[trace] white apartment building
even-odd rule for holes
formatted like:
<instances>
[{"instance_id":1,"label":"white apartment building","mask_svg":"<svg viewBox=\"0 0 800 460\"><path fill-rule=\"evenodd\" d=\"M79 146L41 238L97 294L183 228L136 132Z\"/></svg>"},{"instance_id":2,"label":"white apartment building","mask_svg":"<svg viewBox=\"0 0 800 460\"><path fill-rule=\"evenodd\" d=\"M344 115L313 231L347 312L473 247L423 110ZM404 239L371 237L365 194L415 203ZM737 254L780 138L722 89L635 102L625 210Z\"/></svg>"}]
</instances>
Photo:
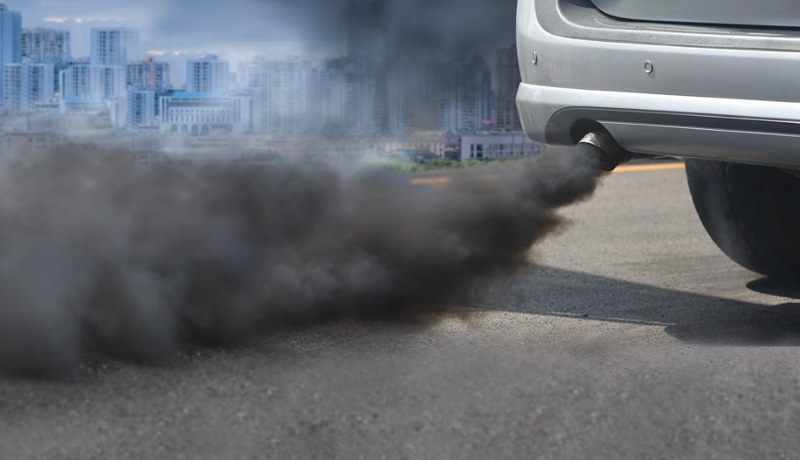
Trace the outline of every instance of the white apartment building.
<instances>
[{"instance_id":1,"label":"white apartment building","mask_svg":"<svg viewBox=\"0 0 800 460\"><path fill-rule=\"evenodd\" d=\"M379 64L365 59L349 58L342 58L329 61L325 73L321 75L320 82L323 87L323 126L342 126L353 134L371 135L385 131L388 123L388 113L386 105L386 82L384 68Z\"/></svg>"},{"instance_id":2,"label":"white apartment building","mask_svg":"<svg viewBox=\"0 0 800 460\"><path fill-rule=\"evenodd\" d=\"M156 90L140 89L132 87L128 90L127 105L127 129L135 131L156 130L160 129L157 117L157 101L158 99Z\"/></svg>"},{"instance_id":3,"label":"white apartment building","mask_svg":"<svg viewBox=\"0 0 800 460\"><path fill-rule=\"evenodd\" d=\"M22 59L21 38L21 25L22 21L21 14L16 11L10 11L5 4L0 3L0 68L2 68L7 64L20 63ZM0 72L0 103L5 100L3 76L4 72Z\"/></svg>"},{"instance_id":4,"label":"white apartment building","mask_svg":"<svg viewBox=\"0 0 800 460\"><path fill-rule=\"evenodd\" d=\"M457 61L453 62L455 81L453 86L448 89L451 93L445 117L446 130L451 133L472 133L480 130L484 122L491 122L491 95L492 87L491 72L481 57L476 56L471 61Z\"/></svg>"},{"instance_id":5,"label":"white apartment building","mask_svg":"<svg viewBox=\"0 0 800 460\"><path fill-rule=\"evenodd\" d=\"M495 159L529 157L535 156L542 152L544 146L530 139L523 133L500 132L502 133L492 133L465 135L461 136L461 160L482 159Z\"/></svg>"},{"instance_id":6,"label":"white apartment building","mask_svg":"<svg viewBox=\"0 0 800 460\"><path fill-rule=\"evenodd\" d=\"M69 66L60 73L62 100L73 99L107 99L120 98L126 96L126 80L125 67L94 65L82 63Z\"/></svg>"},{"instance_id":7,"label":"white apartment building","mask_svg":"<svg viewBox=\"0 0 800 460\"><path fill-rule=\"evenodd\" d=\"M21 37L22 56L38 62L48 62L65 61L71 58L70 32L65 30L45 28L23 29Z\"/></svg>"},{"instance_id":8,"label":"white apartment building","mask_svg":"<svg viewBox=\"0 0 800 460\"><path fill-rule=\"evenodd\" d=\"M452 107L453 91L457 84L451 62L439 59L407 59L391 62L387 75L387 86L388 128L391 133L399 135L421 131L448 131L447 120L448 109Z\"/></svg>"},{"instance_id":9,"label":"white apartment building","mask_svg":"<svg viewBox=\"0 0 800 460\"><path fill-rule=\"evenodd\" d=\"M115 66L126 67L128 62L140 59L141 55L139 36L138 31L126 28L92 28L91 32L90 51L90 64L97 66Z\"/></svg>"},{"instance_id":10,"label":"white apartment building","mask_svg":"<svg viewBox=\"0 0 800 460\"><path fill-rule=\"evenodd\" d=\"M170 70L169 63L158 61L150 57L142 61L132 62L127 65L127 85L142 89L147 89L163 91L170 88Z\"/></svg>"},{"instance_id":11,"label":"white apartment building","mask_svg":"<svg viewBox=\"0 0 800 460\"><path fill-rule=\"evenodd\" d=\"M310 62L295 58L278 61L270 61L259 58L241 65L240 69L245 87L253 91L261 119L260 132L286 134L308 132L321 127L324 117L324 106L323 101L327 84L327 72L317 70Z\"/></svg>"},{"instance_id":12,"label":"white apartment building","mask_svg":"<svg viewBox=\"0 0 800 460\"><path fill-rule=\"evenodd\" d=\"M187 60L186 69L186 92L195 93L221 93L230 90L230 67L228 62L220 59L214 55L209 55L202 59L191 59Z\"/></svg>"},{"instance_id":13,"label":"white apartment building","mask_svg":"<svg viewBox=\"0 0 800 460\"><path fill-rule=\"evenodd\" d=\"M205 136L217 134L242 134L252 132L253 124L252 98L248 96L240 96L215 93L176 92L171 95L159 98L160 132L165 134L191 136Z\"/></svg>"},{"instance_id":14,"label":"white apartment building","mask_svg":"<svg viewBox=\"0 0 800 460\"><path fill-rule=\"evenodd\" d=\"M3 81L6 98L5 105L13 110L33 110L37 108L37 104L51 102L55 96L54 74L55 70L54 65L49 63L35 63L26 58L22 63L14 64L7 64L3 67L4 72Z\"/></svg>"},{"instance_id":15,"label":"white apartment building","mask_svg":"<svg viewBox=\"0 0 800 460\"><path fill-rule=\"evenodd\" d=\"M34 131L25 130L21 131L13 131L5 132L0 135L0 153L10 152L14 152L18 153L36 151L45 151L64 146L68 144L68 140L66 136L62 134L55 133L51 131Z\"/></svg>"},{"instance_id":16,"label":"white apartment building","mask_svg":"<svg viewBox=\"0 0 800 460\"><path fill-rule=\"evenodd\" d=\"M120 129L127 125L127 99L125 67L113 66L97 66L85 63L69 66L60 73L60 87L62 88L59 109L60 113L75 112L94 114L107 113L113 126Z\"/></svg>"}]
</instances>

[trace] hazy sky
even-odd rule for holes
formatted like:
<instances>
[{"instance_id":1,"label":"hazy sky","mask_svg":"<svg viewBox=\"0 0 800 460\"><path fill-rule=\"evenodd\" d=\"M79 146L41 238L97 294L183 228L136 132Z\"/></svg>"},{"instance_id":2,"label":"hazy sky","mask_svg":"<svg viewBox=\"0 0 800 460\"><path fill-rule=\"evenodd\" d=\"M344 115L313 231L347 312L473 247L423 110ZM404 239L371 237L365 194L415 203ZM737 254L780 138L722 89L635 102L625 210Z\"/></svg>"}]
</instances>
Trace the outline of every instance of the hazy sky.
<instances>
[{"instance_id":1,"label":"hazy sky","mask_svg":"<svg viewBox=\"0 0 800 460\"><path fill-rule=\"evenodd\" d=\"M360 27L373 33L384 33L386 41L407 54L435 52L486 51L513 43L516 0L2 0L9 8L22 12L23 27L43 26L67 29L72 32L72 53L74 57L86 57L89 52L89 32L92 27L125 26L140 29L143 49L171 63L172 84L182 84L184 77L184 62L186 58L215 53L234 62L249 59L256 55L277 59L295 55L318 61L347 53L348 27Z\"/></svg>"},{"instance_id":2,"label":"hazy sky","mask_svg":"<svg viewBox=\"0 0 800 460\"><path fill-rule=\"evenodd\" d=\"M346 24L344 9L336 1L306 0L117 0L6 0L9 9L22 11L24 27L47 26L69 29L73 34L73 54L77 57L89 54L89 31L92 27L116 25L140 28L144 50L186 53L215 53L231 57L258 54L279 57L289 54L302 54L313 58L338 54L343 50Z\"/></svg>"}]
</instances>

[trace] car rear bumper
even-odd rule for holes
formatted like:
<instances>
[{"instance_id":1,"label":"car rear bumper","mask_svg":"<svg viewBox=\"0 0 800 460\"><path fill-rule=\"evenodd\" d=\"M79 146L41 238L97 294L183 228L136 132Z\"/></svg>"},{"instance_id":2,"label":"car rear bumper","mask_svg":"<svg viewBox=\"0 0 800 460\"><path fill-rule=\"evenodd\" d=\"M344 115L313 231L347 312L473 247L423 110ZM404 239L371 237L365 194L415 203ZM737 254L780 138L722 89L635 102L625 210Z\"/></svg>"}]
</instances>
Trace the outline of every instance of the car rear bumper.
<instances>
[{"instance_id":1,"label":"car rear bumper","mask_svg":"<svg viewBox=\"0 0 800 460\"><path fill-rule=\"evenodd\" d=\"M800 26L800 4L795 0L670 0L664 1L642 0L593 0L600 10L617 17L630 19L685 23L697 23L794 27Z\"/></svg>"},{"instance_id":2,"label":"car rear bumper","mask_svg":"<svg viewBox=\"0 0 800 460\"><path fill-rule=\"evenodd\" d=\"M794 31L776 32L651 24L630 25L607 17L590 5L577 6L575 1L553 0L521 0L518 7L517 42L523 83L518 94L518 105L525 131L536 140L549 143L574 143L582 136L581 129L589 121L602 124L625 149L641 153L687 156L800 168L800 38ZM651 70L647 72L645 62L650 62Z\"/></svg>"}]
</instances>

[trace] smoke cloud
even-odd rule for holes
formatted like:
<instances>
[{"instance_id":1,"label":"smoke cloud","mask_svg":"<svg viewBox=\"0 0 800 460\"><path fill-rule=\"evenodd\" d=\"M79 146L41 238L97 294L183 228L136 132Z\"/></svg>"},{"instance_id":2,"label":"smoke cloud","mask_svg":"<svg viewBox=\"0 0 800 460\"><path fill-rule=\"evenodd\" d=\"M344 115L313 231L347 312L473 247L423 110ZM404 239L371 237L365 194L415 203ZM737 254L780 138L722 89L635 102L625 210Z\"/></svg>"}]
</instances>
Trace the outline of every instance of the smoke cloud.
<instances>
[{"instance_id":1,"label":"smoke cloud","mask_svg":"<svg viewBox=\"0 0 800 460\"><path fill-rule=\"evenodd\" d=\"M454 55L491 50L514 43L516 0L342 0L342 4L347 5L348 39L351 51L377 43L383 45L383 50L372 50L389 55Z\"/></svg>"},{"instance_id":2,"label":"smoke cloud","mask_svg":"<svg viewBox=\"0 0 800 460\"><path fill-rule=\"evenodd\" d=\"M408 318L423 312L440 311L480 277L525 265L528 248L559 226L558 208L591 195L600 174L597 160L573 150L550 151L535 159L484 167L479 174L452 174L450 183L441 188L410 185L408 176L370 169L344 173L332 165L242 164L136 166L127 154L87 150L68 150L25 156L0 168L0 372L57 373L72 370L88 351L100 351L131 360L159 360L169 357L185 343L233 343L280 328L348 318Z\"/></svg>"},{"instance_id":3,"label":"smoke cloud","mask_svg":"<svg viewBox=\"0 0 800 460\"><path fill-rule=\"evenodd\" d=\"M506 46L514 42L516 0L233 0L225 3L215 0L181 0L173 0L165 3L154 30L154 36L172 46L179 46L184 37L192 43L194 48L203 43L216 47L221 43L244 45L249 48L278 40L292 40L305 44L307 54L320 49L340 55L347 44L352 48L369 48L380 53L412 53L419 54L469 52ZM339 53L331 49L331 44L338 44ZM386 47L383 49L373 49L376 43Z\"/></svg>"}]
</instances>

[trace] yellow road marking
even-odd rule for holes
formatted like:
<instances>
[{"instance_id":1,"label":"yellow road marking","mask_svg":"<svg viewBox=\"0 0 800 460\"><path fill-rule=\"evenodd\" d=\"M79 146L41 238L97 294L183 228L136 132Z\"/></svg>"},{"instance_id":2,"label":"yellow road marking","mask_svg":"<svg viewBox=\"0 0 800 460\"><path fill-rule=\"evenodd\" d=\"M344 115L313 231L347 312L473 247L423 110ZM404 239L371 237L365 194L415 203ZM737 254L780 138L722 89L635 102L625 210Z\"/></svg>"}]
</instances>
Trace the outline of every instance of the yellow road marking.
<instances>
[{"instance_id":1,"label":"yellow road marking","mask_svg":"<svg viewBox=\"0 0 800 460\"><path fill-rule=\"evenodd\" d=\"M436 177L414 178L410 179L409 183L412 185L444 185L450 183L453 179L446 177L441 177Z\"/></svg>"},{"instance_id":2,"label":"yellow road marking","mask_svg":"<svg viewBox=\"0 0 800 460\"><path fill-rule=\"evenodd\" d=\"M679 170L683 170L685 167L684 163L678 162L671 162L667 163L627 165L619 166L612 173L622 173L643 172L656 171ZM429 186L442 187L452 182L452 178L444 176L437 176L435 177L429 177L413 178L409 179L409 184L417 186ZM501 179L502 175L490 174L478 176L478 178L486 180L492 180Z\"/></svg>"},{"instance_id":3,"label":"yellow road marking","mask_svg":"<svg viewBox=\"0 0 800 460\"><path fill-rule=\"evenodd\" d=\"M669 163L646 164L630 165L624 165L619 167L614 170L614 173L645 172L652 171L681 170L685 168L684 163L676 162L671 162Z\"/></svg>"}]
</instances>

